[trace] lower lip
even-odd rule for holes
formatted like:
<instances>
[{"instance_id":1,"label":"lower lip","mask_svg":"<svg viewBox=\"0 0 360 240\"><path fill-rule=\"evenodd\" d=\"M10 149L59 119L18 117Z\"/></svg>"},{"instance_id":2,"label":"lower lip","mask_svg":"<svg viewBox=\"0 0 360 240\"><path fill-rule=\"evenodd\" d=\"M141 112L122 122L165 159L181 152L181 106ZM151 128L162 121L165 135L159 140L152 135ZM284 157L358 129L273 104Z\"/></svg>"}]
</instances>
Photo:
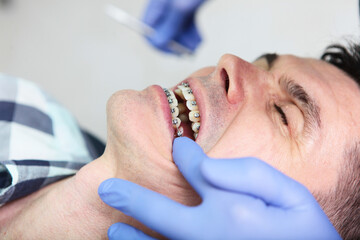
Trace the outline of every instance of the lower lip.
<instances>
[{"instance_id":1,"label":"lower lip","mask_svg":"<svg viewBox=\"0 0 360 240\"><path fill-rule=\"evenodd\" d=\"M159 98L160 104L159 109L160 107L162 114L163 112L163 117L166 123L166 125L170 133L171 133L172 139L173 141L175 131L172 125L172 118L168 101L163 89L159 86L157 85L153 85L149 87L150 90L155 92L155 93Z\"/></svg>"}]
</instances>

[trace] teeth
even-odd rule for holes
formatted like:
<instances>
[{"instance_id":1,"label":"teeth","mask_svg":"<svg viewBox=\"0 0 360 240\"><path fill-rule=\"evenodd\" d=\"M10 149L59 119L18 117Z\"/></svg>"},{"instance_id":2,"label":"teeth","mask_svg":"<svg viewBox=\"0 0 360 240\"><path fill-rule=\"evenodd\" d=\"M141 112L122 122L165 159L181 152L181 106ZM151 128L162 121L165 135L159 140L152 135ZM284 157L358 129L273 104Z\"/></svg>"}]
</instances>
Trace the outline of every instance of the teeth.
<instances>
[{"instance_id":1,"label":"teeth","mask_svg":"<svg viewBox=\"0 0 360 240\"><path fill-rule=\"evenodd\" d=\"M190 121L195 122L200 122L200 115L199 111L190 111L189 116Z\"/></svg>"},{"instance_id":2,"label":"teeth","mask_svg":"<svg viewBox=\"0 0 360 240\"><path fill-rule=\"evenodd\" d=\"M184 96L181 89L178 88L173 91L177 94L175 95L179 96L182 100L185 100Z\"/></svg>"},{"instance_id":3,"label":"teeth","mask_svg":"<svg viewBox=\"0 0 360 240\"><path fill-rule=\"evenodd\" d=\"M179 114L179 108L178 107L175 107L171 108L172 119L173 118L174 118L178 116Z\"/></svg>"},{"instance_id":4,"label":"teeth","mask_svg":"<svg viewBox=\"0 0 360 240\"><path fill-rule=\"evenodd\" d=\"M175 95L172 91L165 88L163 89L167 97L168 101L169 104L171 109L173 109L173 108L178 106L178 101L175 96Z\"/></svg>"},{"instance_id":5,"label":"teeth","mask_svg":"<svg viewBox=\"0 0 360 240\"><path fill-rule=\"evenodd\" d=\"M183 91L182 92L183 94L185 99L188 100L195 100L195 98L191 89L189 88L185 88L181 90Z\"/></svg>"},{"instance_id":6,"label":"teeth","mask_svg":"<svg viewBox=\"0 0 360 240\"><path fill-rule=\"evenodd\" d=\"M177 107L178 105L178 100L174 97L175 98L169 97L168 100L168 102L170 106L170 107L174 108L172 107Z\"/></svg>"},{"instance_id":7,"label":"teeth","mask_svg":"<svg viewBox=\"0 0 360 240\"><path fill-rule=\"evenodd\" d=\"M187 87L189 87L189 84L185 82L184 82L180 85Z\"/></svg>"},{"instance_id":8,"label":"teeth","mask_svg":"<svg viewBox=\"0 0 360 240\"><path fill-rule=\"evenodd\" d=\"M193 129L194 133L198 133L200 128L200 122L194 122L196 123L192 123L191 127L192 125L192 131Z\"/></svg>"},{"instance_id":9,"label":"teeth","mask_svg":"<svg viewBox=\"0 0 360 240\"><path fill-rule=\"evenodd\" d=\"M186 89L190 88L189 87L187 84L187 86L182 84L183 85L179 85L177 88L181 90Z\"/></svg>"},{"instance_id":10,"label":"teeth","mask_svg":"<svg viewBox=\"0 0 360 240\"><path fill-rule=\"evenodd\" d=\"M170 96L171 98L176 99L175 95L173 91L169 90Z\"/></svg>"},{"instance_id":11,"label":"teeth","mask_svg":"<svg viewBox=\"0 0 360 240\"><path fill-rule=\"evenodd\" d=\"M189 110L198 110L198 108L197 104L195 100L188 100L187 102L186 100L186 105Z\"/></svg>"},{"instance_id":12,"label":"teeth","mask_svg":"<svg viewBox=\"0 0 360 240\"><path fill-rule=\"evenodd\" d=\"M183 136L183 127L179 127L177 131L177 136L179 137Z\"/></svg>"},{"instance_id":13,"label":"teeth","mask_svg":"<svg viewBox=\"0 0 360 240\"><path fill-rule=\"evenodd\" d=\"M184 130L182 126L179 126L183 123L191 122L191 128L194 133L194 138L197 138L200 127L200 113L194 96L191 88L190 88L188 83L182 83L173 91L169 90L165 88L163 89L167 97L170 106L170 110L172 117L172 124L174 129L176 129L176 134L175 136L179 137L183 136ZM180 104L177 99L177 98L182 100Z\"/></svg>"},{"instance_id":14,"label":"teeth","mask_svg":"<svg viewBox=\"0 0 360 240\"><path fill-rule=\"evenodd\" d=\"M171 96L168 89L167 88L163 88L163 90L168 98L169 97Z\"/></svg>"},{"instance_id":15,"label":"teeth","mask_svg":"<svg viewBox=\"0 0 360 240\"><path fill-rule=\"evenodd\" d=\"M174 128L178 129L180 127L181 121L178 117L176 117L172 119L172 123Z\"/></svg>"}]
</instances>

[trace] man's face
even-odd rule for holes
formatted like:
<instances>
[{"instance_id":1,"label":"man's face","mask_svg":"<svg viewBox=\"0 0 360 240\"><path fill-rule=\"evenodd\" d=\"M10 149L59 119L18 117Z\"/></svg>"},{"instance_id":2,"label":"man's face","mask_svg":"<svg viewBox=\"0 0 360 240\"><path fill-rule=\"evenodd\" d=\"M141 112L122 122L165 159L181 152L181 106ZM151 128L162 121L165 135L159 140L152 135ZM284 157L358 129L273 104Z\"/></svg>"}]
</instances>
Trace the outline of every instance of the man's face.
<instances>
[{"instance_id":1,"label":"man's face","mask_svg":"<svg viewBox=\"0 0 360 240\"><path fill-rule=\"evenodd\" d=\"M325 62L313 59L306 59L288 55L275 56L268 55L259 59L252 64L232 55L224 55L216 67L208 67L195 72L186 81L192 90L200 112L200 129L196 141L210 157L221 158L233 158L251 156L260 158L276 168L307 186L311 192L324 192L335 186L343 159L343 149L359 135L360 110L356 107L360 99L360 92L355 82L335 67ZM187 188L171 159L172 143L175 131L172 126L170 108L163 90L157 86L152 86L140 92L132 91L119 91L108 101L108 122L109 130L108 145L104 156L114 156L120 162L118 172L125 178L171 196L179 188ZM178 194L184 193L178 190Z\"/></svg>"}]
</instances>

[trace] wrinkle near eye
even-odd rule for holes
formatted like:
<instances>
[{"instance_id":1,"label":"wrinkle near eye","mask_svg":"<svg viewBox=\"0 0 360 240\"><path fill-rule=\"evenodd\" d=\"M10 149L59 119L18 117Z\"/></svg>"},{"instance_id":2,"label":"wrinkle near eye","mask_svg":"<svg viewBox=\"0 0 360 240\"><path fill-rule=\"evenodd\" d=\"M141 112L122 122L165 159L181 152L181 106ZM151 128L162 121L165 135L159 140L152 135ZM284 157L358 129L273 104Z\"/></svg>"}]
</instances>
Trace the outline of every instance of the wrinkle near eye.
<instances>
[{"instance_id":1,"label":"wrinkle near eye","mask_svg":"<svg viewBox=\"0 0 360 240\"><path fill-rule=\"evenodd\" d=\"M305 121L304 116L301 110L298 105L291 100L284 96L279 96L273 101L269 102L272 109L272 113L274 121L276 128L280 129L281 132L286 138L290 138L295 141L301 141L301 139L304 134L304 127Z\"/></svg>"},{"instance_id":2,"label":"wrinkle near eye","mask_svg":"<svg viewBox=\"0 0 360 240\"><path fill-rule=\"evenodd\" d=\"M274 105L275 109L277 110L280 115L281 118L283 123L287 126L288 126L288 121L286 115L282 109L282 108L278 106L275 104Z\"/></svg>"},{"instance_id":3,"label":"wrinkle near eye","mask_svg":"<svg viewBox=\"0 0 360 240\"><path fill-rule=\"evenodd\" d=\"M304 129L304 124L305 122L303 113L297 105L293 103L287 103L282 109L286 115L288 120L289 126L291 132L291 136L294 138L298 138L302 136Z\"/></svg>"},{"instance_id":4,"label":"wrinkle near eye","mask_svg":"<svg viewBox=\"0 0 360 240\"><path fill-rule=\"evenodd\" d=\"M304 120L304 125L306 134L310 136L318 132L321 127L320 108L314 99L307 93L303 87L287 76L282 75L279 80L281 88L296 102L298 102L300 107L298 108L302 113Z\"/></svg>"}]
</instances>

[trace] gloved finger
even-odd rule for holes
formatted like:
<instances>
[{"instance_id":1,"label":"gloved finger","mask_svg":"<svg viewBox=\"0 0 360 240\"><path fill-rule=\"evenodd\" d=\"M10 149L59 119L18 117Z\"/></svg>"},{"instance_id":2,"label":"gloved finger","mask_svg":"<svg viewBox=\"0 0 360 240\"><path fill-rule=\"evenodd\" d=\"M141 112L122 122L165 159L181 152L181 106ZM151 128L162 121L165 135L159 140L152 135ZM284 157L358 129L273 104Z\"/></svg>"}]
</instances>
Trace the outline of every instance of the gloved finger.
<instances>
[{"instance_id":1,"label":"gloved finger","mask_svg":"<svg viewBox=\"0 0 360 240\"><path fill-rule=\"evenodd\" d=\"M158 24L167 12L166 7L167 9L170 3L166 0L149 0L147 6L143 15L142 21L148 25L152 27L154 27Z\"/></svg>"},{"instance_id":2,"label":"gloved finger","mask_svg":"<svg viewBox=\"0 0 360 240\"><path fill-rule=\"evenodd\" d=\"M198 46L201 42L202 40L198 30L194 22L192 22L186 26L183 32L178 33L178 37L176 37L175 41L180 44L187 49L187 51L191 50L191 52L195 51ZM169 42L167 46L161 47L158 46L156 47L166 53L180 54L180 56L182 52L176 51L176 49L172 49L170 46L171 42ZM151 38L147 38L149 42L155 45L152 40Z\"/></svg>"},{"instance_id":3,"label":"gloved finger","mask_svg":"<svg viewBox=\"0 0 360 240\"><path fill-rule=\"evenodd\" d=\"M155 32L152 37L150 35L151 42L153 45L159 48L165 48L168 44L170 40L174 40L177 35L183 31L183 26L185 22L190 16L191 13L185 12L181 9L174 7L169 8L169 13L167 13L166 18L165 20L162 20L161 24L155 27Z\"/></svg>"},{"instance_id":4,"label":"gloved finger","mask_svg":"<svg viewBox=\"0 0 360 240\"><path fill-rule=\"evenodd\" d=\"M153 238L145 234L141 231L129 225L122 223L114 223L108 230L108 236L109 240L120 240L124 239L131 240L155 240L155 238Z\"/></svg>"},{"instance_id":5,"label":"gloved finger","mask_svg":"<svg viewBox=\"0 0 360 240\"><path fill-rule=\"evenodd\" d=\"M202 161L207 157L206 155L198 144L192 140L186 137L179 137L174 140L173 149L173 159L179 170L186 179L199 195L203 198L206 192L211 190L211 186L204 180L200 171L200 166Z\"/></svg>"},{"instance_id":6,"label":"gloved finger","mask_svg":"<svg viewBox=\"0 0 360 240\"><path fill-rule=\"evenodd\" d=\"M199 32L197 27L196 26L194 21L194 17L192 17L191 21L185 26L184 31L175 38L175 40L184 46L193 51L197 48L200 43L201 43L202 39Z\"/></svg>"},{"instance_id":7,"label":"gloved finger","mask_svg":"<svg viewBox=\"0 0 360 240\"><path fill-rule=\"evenodd\" d=\"M250 195L261 199L270 205L287 208L301 205L306 203L306 200L311 193L302 185L261 160L254 158L230 159L217 160L208 158L202 162L201 168L201 172L205 179L218 188Z\"/></svg>"},{"instance_id":8,"label":"gloved finger","mask_svg":"<svg viewBox=\"0 0 360 240\"><path fill-rule=\"evenodd\" d=\"M193 222L197 220L192 217L192 210L193 208L185 206L166 197L160 194L140 186L134 183L125 180L114 178L106 180L100 184L98 191L100 197L108 205L121 211L127 215L132 217L138 220L150 228L163 235L168 237L181 236L182 233L191 233L192 226L197 225Z\"/></svg>"}]
</instances>

